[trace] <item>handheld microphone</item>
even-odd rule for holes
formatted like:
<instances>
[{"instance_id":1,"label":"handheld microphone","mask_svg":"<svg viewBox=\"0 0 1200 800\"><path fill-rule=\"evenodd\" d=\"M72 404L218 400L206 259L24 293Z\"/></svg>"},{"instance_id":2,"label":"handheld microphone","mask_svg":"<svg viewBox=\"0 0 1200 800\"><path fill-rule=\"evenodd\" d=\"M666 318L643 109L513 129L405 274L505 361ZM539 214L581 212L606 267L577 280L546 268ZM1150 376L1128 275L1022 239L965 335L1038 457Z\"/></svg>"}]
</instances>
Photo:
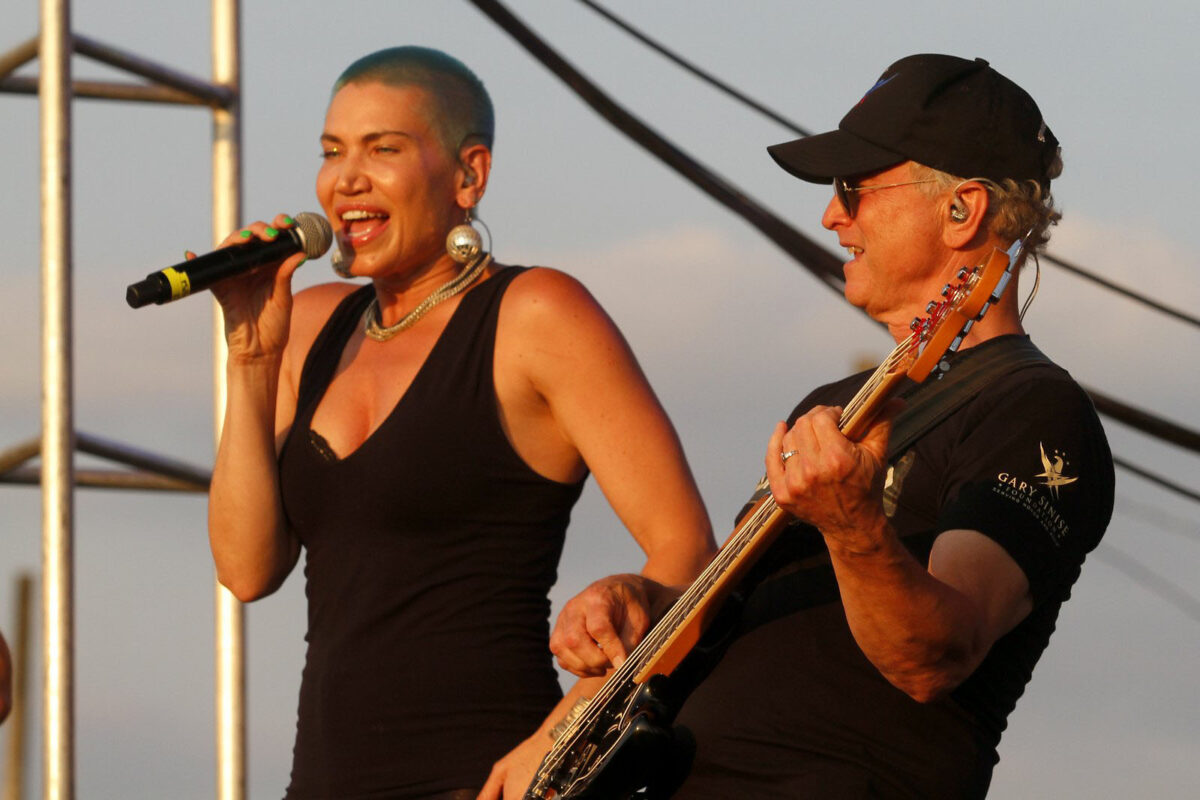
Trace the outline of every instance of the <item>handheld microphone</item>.
<instances>
[{"instance_id":1,"label":"handheld microphone","mask_svg":"<svg viewBox=\"0 0 1200 800\"><path fill-rule=\"evenodd\" d=\"M301 251L310 259L322 256L330 247L333 236L332 229L327 220L318 214L303 211L295 216L295 227L281 229L276 239L269 241L256 239L245 244L226 247L148 275L145 279L127 286L126 301L134 309L153 303L161 305L207 288L221 279L248 271L263 264L278 261Z\"/></svg>"}]
</instances>

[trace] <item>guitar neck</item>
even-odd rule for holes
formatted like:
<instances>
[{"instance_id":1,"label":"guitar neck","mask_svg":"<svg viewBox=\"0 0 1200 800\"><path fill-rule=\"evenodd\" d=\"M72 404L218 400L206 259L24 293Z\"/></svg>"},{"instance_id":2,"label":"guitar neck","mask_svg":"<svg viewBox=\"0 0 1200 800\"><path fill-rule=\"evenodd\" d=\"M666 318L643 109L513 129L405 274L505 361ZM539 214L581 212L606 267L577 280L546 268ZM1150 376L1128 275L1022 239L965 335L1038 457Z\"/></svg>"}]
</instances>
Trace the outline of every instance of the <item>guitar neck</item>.
<instances>
[{"instance_id":1,"label":"guitar neck","mask_svg":"<svg viewBox=\"0 0 1200 800\"><path fill-rule=\"evenodd\" d=\"M657 674L670 675L697 643L728 595L791 520L791 516L778 507L771 495L767 493L755 503L700 577L691 585L647 636L643 643L648 645L646 655L632 679L636 683L643 683Z\"/></svg>"}]
</instances>

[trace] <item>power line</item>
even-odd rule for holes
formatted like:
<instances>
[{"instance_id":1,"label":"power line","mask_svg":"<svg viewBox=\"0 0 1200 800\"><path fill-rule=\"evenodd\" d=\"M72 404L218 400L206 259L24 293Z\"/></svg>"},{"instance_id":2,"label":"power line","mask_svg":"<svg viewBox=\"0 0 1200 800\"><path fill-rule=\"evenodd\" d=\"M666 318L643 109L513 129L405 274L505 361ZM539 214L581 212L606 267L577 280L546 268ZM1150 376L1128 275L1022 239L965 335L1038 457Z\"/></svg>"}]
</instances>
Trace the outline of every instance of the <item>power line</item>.
<instances>
[{"instance_id":1,"label":"power line","mask_svg":"<svg viewBox=\"0 0 1200 800\"><path fill-rule=\"evenodd\" d=\"M1083 268L1048 253L1042 253L1041 257L1061 268L1065 269L1079 276L1092 281L1110 290L1158 311L1195 326L1200 327L1200 319L1164 305L1147 297L1092 273Z\"/></svg>"},{"instance_id":2,"label":"power line","mask_svg":"<svg viewBox=\"0 0 1200 800\"><path fill-rule=\"evenodd\" d=\"M695 65L639 31L611 12L591 0L578 0L588 7L662 55L714 87L800 136L808 136L812 133L748 96Z\"/></svg>"},{"instance_id":3,"label":"power line","mask_svg":"<svg viewBox=\"0 0 1200 800\"><path fill-rule=\"evenodd\" d=\"M1085 387L1095 406L1097 411L1142 432L1195 453L1200 453L1200 432L1188 428L1130 405L1091 388Z\"/></svg>"},{"instance_id":4,"label":"power line","mask_svg":"<svg viewBox=\"0 0 1200 800\"><path fill-rule=\"evenodd\" d=\"M1113 463L1160 487L1200 503L1200 493L1186 488L1161 476L1139 467L1113 455Z\"/></svg>"}]
</instances>

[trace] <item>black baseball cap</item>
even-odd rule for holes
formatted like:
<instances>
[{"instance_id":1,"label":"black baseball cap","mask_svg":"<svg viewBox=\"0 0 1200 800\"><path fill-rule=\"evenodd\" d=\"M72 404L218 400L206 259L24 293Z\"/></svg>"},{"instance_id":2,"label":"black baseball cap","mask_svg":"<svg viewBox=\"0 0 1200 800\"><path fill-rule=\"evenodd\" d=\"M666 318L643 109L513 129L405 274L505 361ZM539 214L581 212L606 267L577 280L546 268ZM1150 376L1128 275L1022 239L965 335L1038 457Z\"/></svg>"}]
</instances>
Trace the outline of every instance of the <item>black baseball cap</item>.
<instances>
[{"instance_id":1,"label":"black baseball cap","mask_svg":"<svg viewBox=\"0 0 1200 800\"><path fill-rule=\"evenodd\" d=\"M767 147L769 153L783 169L808 182L827 183L836 177L846 177L878 171L910 159L950 174L971 178L1034 180L1049 188L1049 170L1058 152L1058 141L1046 125L1033 97L981 59L969 60L949 55L922 54L906 57L891 65L840 122L836 130Z\"/></svg>"}]
</instances>

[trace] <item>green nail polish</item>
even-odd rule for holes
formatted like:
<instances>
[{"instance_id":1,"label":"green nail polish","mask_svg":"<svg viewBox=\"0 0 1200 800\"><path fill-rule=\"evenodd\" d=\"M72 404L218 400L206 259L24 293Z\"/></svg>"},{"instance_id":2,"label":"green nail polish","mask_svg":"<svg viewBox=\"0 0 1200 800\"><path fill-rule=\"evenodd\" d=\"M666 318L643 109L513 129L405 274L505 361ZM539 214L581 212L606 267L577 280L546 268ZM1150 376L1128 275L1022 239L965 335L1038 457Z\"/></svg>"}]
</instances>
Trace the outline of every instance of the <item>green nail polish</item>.
<instances>
[{"instance_id":1,"label":"green nail polish","mask_svg":"<svg viewBox=\"0 0 1200 800\"><path fill-rule=\"evenodd\" d=\"M283 219L285 224L290 225L294 224L294 219L289 216L285 216Z\"/></svg>"},{"instance_id":2,"label":"green nail polish","mask_svg":"<svg viewBox=\"0 0 1200 800\"><path fill-rule=\"evenodd\" d=\"M244 239L248 239L252 236L252 232L249 230L242 230L240 233L240 237Z\"/></svg>"},{"instance_id":3,"label":"green nail polish","mask_svg":"<svg viewBox=\"0 0 1200 800\"><path fill-rule=\"evenodd\" d=\"M298 262L297 267L301 266L307 262L307 257L304 257Z\"/></svg>"},{"instance_id":4,"label":"green nail polish","mask_svg":"<svg viewBox=\"0 0 1200 800\"><path fill-rule=\"evenodd\" d=\"M268 237L274 237L278 235L278 230L272 227L265 228L265 232Z\"/></svg>"}]
</instances>

